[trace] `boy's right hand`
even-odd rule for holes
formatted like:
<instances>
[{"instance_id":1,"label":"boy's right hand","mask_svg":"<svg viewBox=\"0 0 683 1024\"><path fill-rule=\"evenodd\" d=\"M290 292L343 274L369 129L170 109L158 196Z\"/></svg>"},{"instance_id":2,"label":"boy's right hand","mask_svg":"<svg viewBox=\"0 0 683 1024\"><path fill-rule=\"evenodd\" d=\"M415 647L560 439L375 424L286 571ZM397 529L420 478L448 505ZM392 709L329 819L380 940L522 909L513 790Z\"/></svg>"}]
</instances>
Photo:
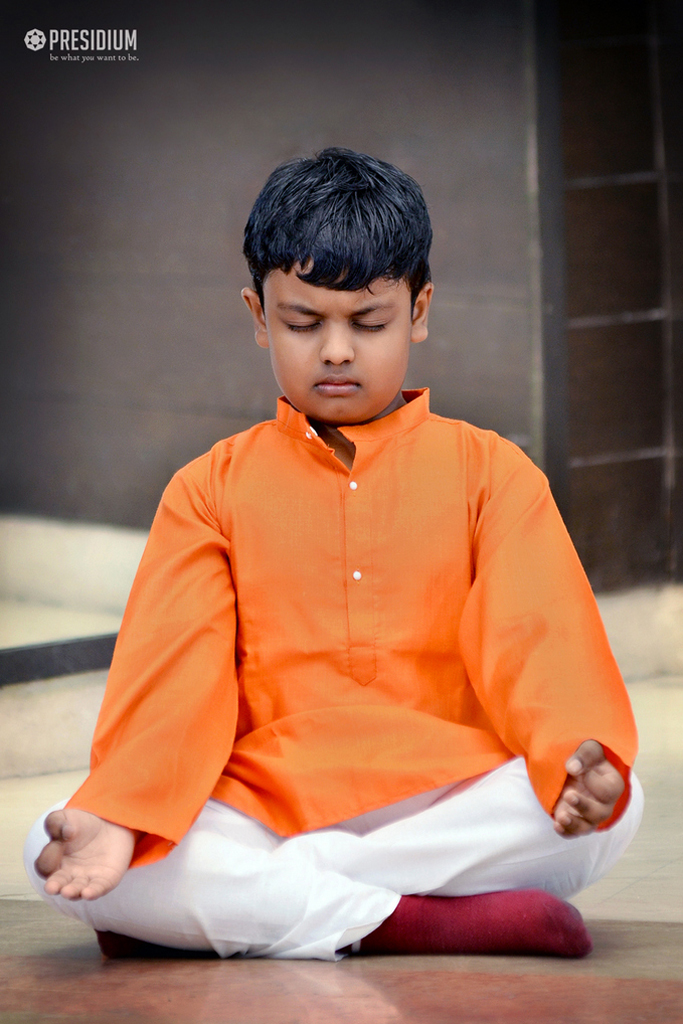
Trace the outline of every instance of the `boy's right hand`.
<instances>
[{"instance_id":1,"label":"boy's right hand","mask_svg":"<svg viewBox=\"0 0 683 1024\"><path fill-rule=\"evenodd\" d=\"M51 841L45 846L35 863L37 873L46 878L45 891L47 895L59 895L70 900L84 899L93 900L106 894L117 886L130 864L137 836L132 830L100 818L89 812L73 808L68 808L49 813L44 824Z\"/></svg>"}]
</instances>

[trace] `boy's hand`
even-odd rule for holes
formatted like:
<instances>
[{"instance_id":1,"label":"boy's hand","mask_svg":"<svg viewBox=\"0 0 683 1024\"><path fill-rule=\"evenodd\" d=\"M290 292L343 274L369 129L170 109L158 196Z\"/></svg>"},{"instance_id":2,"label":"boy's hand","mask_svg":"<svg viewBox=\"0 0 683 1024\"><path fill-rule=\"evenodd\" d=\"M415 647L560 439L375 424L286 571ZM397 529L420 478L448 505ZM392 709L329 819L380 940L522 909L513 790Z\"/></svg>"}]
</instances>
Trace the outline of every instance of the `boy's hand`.
<instances>
[{"instance_id":1,"label":"boy's hand","mask_svg":"<svg viewBox=\"0 0 683 1024\"><path fill-rule=\"evenodd\" d=\"M605 757L602 746L596 740L585 740L566 763L567 779L553 812L554 828L557 833L566 838L588 834L611 816L617 801L624 791L625 783L618 771Z\"/></svg>"},{"instance_id":2,"label":"boy's hand","mask_svg":"<svg viewBox=\"0 0 683 1024\"><path fill-rule=\"evenodd\" d=\"M37 873L46 878L45 891L47 895L58 895L71 900L83 899L92 900L104 895L116 887L130 864L137 834L129 829L100 818L89 812L71 808L50 813L45 822L45 829L51 840L44 848L35 863Z\"/></svg>"}]
</instances>

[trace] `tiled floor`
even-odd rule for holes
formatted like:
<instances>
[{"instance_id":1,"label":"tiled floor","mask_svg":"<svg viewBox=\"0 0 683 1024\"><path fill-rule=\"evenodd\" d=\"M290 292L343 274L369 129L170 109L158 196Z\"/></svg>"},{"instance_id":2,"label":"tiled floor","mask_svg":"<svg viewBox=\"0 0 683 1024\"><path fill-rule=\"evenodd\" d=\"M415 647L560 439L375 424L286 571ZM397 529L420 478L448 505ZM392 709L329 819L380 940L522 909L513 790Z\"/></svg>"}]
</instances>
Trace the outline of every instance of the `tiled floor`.
<instances>
[{"instance_id":1,"label":"tiled floor","mask_svg":"<svg viewBox=\"0 0 683 1024\"><path fill-rule=\"evenodd\" d=\"M76 1021L85 1024L124 1020L129 1024L159 1024L230 1021L236 1024L443 1024L457 1022L585 1024L652 1022L658 1024L683 1024L683 677L661 677L628 685L641 733L641 752L637 768L647 796L642 828L629 850L609 876L573 900L590 923L596 951L583 962L526 957L405 957L358 958L340 963L190 960L102 962L91 934L75 922L57 919L35 898L23 876L20 847L27 828L40 811L76 788L83 772L0 781L0 827L4 842L0 850L0 1023L5 1024Z\"/></svg>"}]
</instances>

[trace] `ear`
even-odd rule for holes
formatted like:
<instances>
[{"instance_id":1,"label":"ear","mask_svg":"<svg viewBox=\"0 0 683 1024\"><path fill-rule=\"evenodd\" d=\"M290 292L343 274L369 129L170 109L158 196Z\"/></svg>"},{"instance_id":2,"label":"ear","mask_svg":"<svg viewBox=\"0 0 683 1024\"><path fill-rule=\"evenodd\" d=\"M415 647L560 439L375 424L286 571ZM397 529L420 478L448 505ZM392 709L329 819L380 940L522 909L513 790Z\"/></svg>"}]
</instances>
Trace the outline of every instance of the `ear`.
<instances>
[{"instance_id":1,"label":"ear","mask_svg":"<svg viewBox=\"0 0 683 1024\"><path fill-rule=\"evenodd\" d=\"M244 287L241 292L242 297L251 312L254 324L256 342L261 348L269 348L269 342L264 310L257 292L252 288Z\"/></svg>"},{"instance_id":2,"label":"ear","mask_svg":"<svg viewBox=\"0 0 683 1024\"><path fill-rule=\"evenodd\" d=\"M421 290L416 298L413 308L412 317L411 342L416 343L424 341L428 335L428 314L434 288L432 282L428 282Z\"/></svg>"}]
</instances>

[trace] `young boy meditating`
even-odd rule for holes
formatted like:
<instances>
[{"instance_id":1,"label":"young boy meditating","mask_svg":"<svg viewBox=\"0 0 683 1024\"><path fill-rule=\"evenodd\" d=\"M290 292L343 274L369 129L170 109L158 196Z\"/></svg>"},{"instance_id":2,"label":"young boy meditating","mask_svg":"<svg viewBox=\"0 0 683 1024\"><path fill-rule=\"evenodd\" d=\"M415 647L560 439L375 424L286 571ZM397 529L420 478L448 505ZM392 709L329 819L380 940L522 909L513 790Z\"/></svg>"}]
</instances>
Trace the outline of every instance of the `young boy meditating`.
<instances>
[{"instance_id":1,"label":"young boy meditating","mask_svg":"<svg viewBox=\"0 0 683 1024\"><path fill-rule=\"evenodd\" d=\"M314 159L292 161L274 170L256 202L245 231L245 253L254 283L242 293L282 391L276 418L229 438L176 474L163 496L125 613L94 740L91 775L70 801L37 823L27 842L27 867L39 892L57 908L92 925L109 955L139 954L147 943L231 955L334 959L347 952L586 954L592 946L579 913L563 900L605 874L627 846L639 823L642 793L631 771L637 740L630 706L590 589L541 473L515 446L495 434L430 413L427 391L402 391L411 344L424 341L432 290L428 262L432 228L418 184L393 166L346 150L326 150Z\"/></svg>"}]
</instances>

